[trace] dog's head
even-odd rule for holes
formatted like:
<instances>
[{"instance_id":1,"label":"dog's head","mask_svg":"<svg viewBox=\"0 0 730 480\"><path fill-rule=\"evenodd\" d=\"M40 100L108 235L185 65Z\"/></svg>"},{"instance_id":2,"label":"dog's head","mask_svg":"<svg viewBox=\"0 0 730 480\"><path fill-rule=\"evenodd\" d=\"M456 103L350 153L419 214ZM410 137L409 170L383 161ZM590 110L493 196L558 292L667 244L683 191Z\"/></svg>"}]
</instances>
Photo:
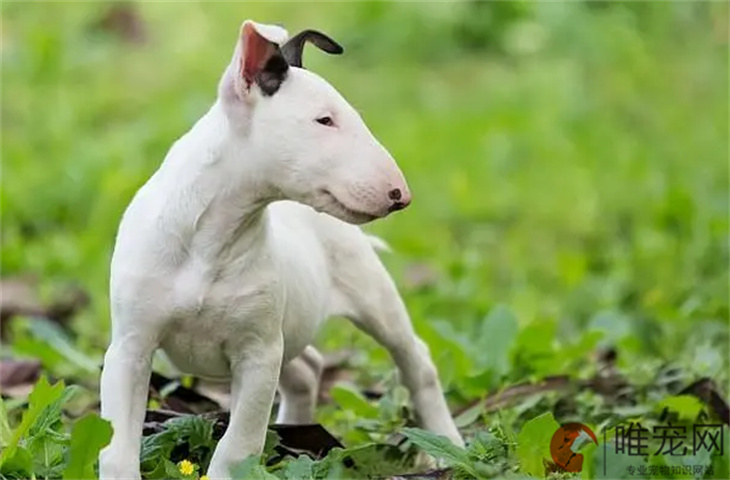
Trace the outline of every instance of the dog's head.
<instances>
[{"instance_id":1,"label":"dog's head","mask_svg":"<svg viewBox=\"0 0 730 480\"><path fill-rule=\"evenodd\" d=\"M296 200L351 223L364 223L406 207L412 198L405 180L392 156L373 136L355 109L324 79L302 67L302 50L307 41L330 53L342 53L342 47L322 33L307 30L288 40L287 32L281 27L245 21L242 26L233 58L220 84L219 95L233 132L263 164L258 167L277 198Z\"/></svg>"}]
</instances>

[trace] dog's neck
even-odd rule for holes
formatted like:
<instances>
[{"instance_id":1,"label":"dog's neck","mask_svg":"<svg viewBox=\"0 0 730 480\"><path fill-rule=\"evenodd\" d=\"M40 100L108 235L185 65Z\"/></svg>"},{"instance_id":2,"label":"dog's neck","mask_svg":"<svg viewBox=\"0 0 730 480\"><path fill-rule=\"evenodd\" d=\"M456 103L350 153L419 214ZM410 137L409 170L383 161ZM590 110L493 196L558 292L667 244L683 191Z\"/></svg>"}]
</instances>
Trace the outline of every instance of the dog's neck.
<instances>
[{"instance_id":1,"label":"dog's neck","mask_svg":"<svg viewBox=\"0 0 730 480\"><path fill-rule=\"evenodd\" d=\"M274 189L266 178L263 169L265 162L245 140L231 133L233 128L242 128L232 124L217 102L172 149L159 173L164 190L169 198L177 199L168 208L172 228L177 230L187 249L209 262L216 263L226 262L241 257L245 252L265 243L266 231L266 206L276 198Z\"/></svg>"}]
</instances>

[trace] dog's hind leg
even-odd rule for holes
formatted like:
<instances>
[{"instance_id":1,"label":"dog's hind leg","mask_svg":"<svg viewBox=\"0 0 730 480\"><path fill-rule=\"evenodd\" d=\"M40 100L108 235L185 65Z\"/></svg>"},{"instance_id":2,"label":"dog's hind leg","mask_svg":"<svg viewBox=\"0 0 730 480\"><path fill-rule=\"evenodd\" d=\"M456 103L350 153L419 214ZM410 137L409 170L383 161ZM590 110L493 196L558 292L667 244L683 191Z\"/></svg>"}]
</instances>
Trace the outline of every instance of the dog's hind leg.
<instances>
[{"instance_id":1,"label":"dog's hind leg","mask_svg":"<svg viewBox=\"0 0 730 480\"><path fill-rule=\"evenodd\" d=\"M319 390L319 383L323 367L323 360L321 355L313 346L308 346L301 354L283 366L279 380L279 392L281 396L281 401L276 421L279 424L303 424L314 423L314 411Z\"/></svg>"},{"instance_id":2,"label":"dog's hind leg","mask_svg":"<svg viewBox=\"0 0 730 480\"><path fill-rule=\"evenodd\" d=\"M399 369L402 381L410 392L418 420L424 428L449 438L457 445L463 445L463 440L454 423L446 404L436 369L433 363L427 346L414 332L409 315L392 279L380 260L369 244L341 247L340 252L333 252L335 296L333 300L332 313L342 315L351 319L357 327L367 333L387 349Z\"/></svg>"}]
</instances>

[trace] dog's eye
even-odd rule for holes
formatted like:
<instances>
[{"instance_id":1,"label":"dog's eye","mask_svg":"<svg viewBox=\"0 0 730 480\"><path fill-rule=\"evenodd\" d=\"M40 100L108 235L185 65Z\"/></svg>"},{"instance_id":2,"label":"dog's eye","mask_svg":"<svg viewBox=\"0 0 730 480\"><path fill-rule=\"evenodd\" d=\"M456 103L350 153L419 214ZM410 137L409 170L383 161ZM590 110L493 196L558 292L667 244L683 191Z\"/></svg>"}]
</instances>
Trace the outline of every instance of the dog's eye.
<instances>
[{"instance_id":1,"label":"dog's eye","mask_svg":"<svg viewBox=\"0 0 730 480\"><path fill-rule=\"evenodd\" d=\"M320 117L316 119L316 122L322 125L328 126L329 127L333 127L334 123L333 119L329 116L323 116L325 117Z\"/></svg>"}]
</instances>

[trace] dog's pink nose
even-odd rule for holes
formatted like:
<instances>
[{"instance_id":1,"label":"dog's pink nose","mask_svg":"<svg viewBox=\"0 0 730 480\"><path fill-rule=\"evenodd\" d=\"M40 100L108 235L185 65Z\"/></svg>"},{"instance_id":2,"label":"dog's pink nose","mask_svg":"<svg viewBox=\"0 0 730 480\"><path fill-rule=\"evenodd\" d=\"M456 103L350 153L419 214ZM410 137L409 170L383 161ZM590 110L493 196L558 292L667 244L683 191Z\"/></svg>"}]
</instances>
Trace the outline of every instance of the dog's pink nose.
<instances>
[{"instance_id":1,"label":"dog's pink nose","mask_svg":"<svg viewBox=\"0 0 730 480\"><path fill-rule=\"evenodd\" d=\"M403 190L396 188L389 191L388 195L390 200L394 201L387 210L391 212L404 209L410 204L411 200L411 194L407 190Z\"/></svg>"}]
</instances>

